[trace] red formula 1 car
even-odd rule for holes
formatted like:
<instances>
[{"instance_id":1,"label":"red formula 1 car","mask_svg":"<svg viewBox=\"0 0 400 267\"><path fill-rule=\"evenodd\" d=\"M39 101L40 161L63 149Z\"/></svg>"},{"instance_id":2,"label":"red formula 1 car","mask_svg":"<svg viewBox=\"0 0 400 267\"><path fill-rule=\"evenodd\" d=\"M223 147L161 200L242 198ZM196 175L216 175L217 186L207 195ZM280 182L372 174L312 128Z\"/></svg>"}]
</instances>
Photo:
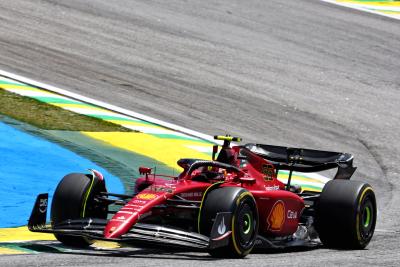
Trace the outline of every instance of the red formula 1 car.
<instances>
[{"instance_id":1,"label":"red formula 1 car","mask_svg":"<svg viewBox=\"0 0 400 267\"><path fill-rule=\"evenodd\" d=\"M182 159L177 162L184 170L178 177L152 174L152 168L141 167L139 171L144 176L136 180L135 193L127 195L115 194L107 192L104 177L98 172L91 169L91 174L68 174L59 183L53 197L51 208L51 225L46 225L46 218L48 194L40 194L35 203L28 225L30 230L36 232L54 233L55 237L63 244L80 247L89 246L95 240L106 240L126 243L134 246L157 245L173 246L205 250L215 257L245 257L254 247L267 248L323 245L329 247L345 249L358 249L366 247L373 236L377 214L375 194L369 184L349 180L356 168L352 166L353 158L351 154L257 144L231 147L230 142L241 140L228 136L217 136L216 139L225 141L216 159L218 146L214 146L213 160ZM326 184L321 193L303 191L300 185L291 185L292 172L316 172L337 168L336 176ZM282 170L290 171L287 185L277 179L277 173Z\"/></svg>"}]
</instances>

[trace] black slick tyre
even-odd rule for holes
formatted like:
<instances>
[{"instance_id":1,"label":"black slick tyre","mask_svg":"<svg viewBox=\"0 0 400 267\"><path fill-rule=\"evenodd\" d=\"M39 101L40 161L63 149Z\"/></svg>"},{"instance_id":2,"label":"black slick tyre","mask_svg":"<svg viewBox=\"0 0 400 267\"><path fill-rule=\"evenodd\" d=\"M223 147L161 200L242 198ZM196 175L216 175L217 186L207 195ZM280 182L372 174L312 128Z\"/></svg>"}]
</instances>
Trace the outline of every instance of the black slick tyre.
<instances>
[{"instance_id":1,"label":"black slick tyre","mask_svg":"<svg viewBox=\"0 0 400 267\"><path fill-rule=\"evenodd\" d=\"M321 241L327 247L341 249L362 249L366 247L370 241L373 235L375 227L377 215L376 199L373 189L369 184L356 181L344 180L332 180L327 183L323 189L316 207L316 217L315 225Z\"/></svg>"},{"instance_id":2,"label":"black slick tyre","mask_svg":"<svg viewBox=\"0 0 400 267\"><path fill-rule=\"evenodd\" d=\"M224 212L232 212L231 228L232 232L229 238L229 242L227 246L209 250L210 256L221 258L242 258L249 254L254 246L258 232L258 213L256 203L251 193L243 188L237 187L221 187L208 192L204 197L200 211L199 218L199 233L209 236L217 213Z\"/></svg>"},{"instance_id":3,"label":"black slick tyre","mask_svg":"<svg viewBox=\"0 0 400 267\"><path fill-rule=\"evenodd\" d=\"M53 229L57 229L57 224L69 219L76 219L93 217L105 219L107 216L107 205L96 204L93 200L96 194L101 191L106 192L104 181L101 181L91 175L77 173L73 173L65 176L59 183L54 194L51 207L51 221ZM86 247L92 244L93 241L84 237L72 236L61 234L55 234L56 239L66 245L77 247Z\"/></svg>"}]
</instances>

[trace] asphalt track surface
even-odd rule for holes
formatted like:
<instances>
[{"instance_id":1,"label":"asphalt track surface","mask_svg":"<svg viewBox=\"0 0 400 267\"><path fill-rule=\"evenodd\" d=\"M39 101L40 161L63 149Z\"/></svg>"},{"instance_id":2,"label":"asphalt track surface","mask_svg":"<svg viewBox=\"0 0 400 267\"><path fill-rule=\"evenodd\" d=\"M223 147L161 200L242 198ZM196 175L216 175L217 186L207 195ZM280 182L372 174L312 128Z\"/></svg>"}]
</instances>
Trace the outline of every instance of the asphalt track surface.
<instances>
[{"instance_id":1,"label":"asphalt track surface","mask_svg":"<svg viewBox=\"0 0 400 267\"><path fill-rule=\"evenodd\" d=\"M375 237L365 251L342 251L323 249L294 251L283 253L253 254L243 260L212 260L206 253L180 252L174 253L157 250L87 251L75 251L68 253L43 253L36 255L6 256L0 257L0 266L56 266L134 266L211 265L250 266L332 265L353 266L367 265L394 266L400 262L400 59L400 21L336 6L314 0L272 1L130 1L126 0L58 1L2 1L0 11L0 68L170 122L208 134L227 133L238 135L249 141L344 151L354 153L359 168L353 179L370 182L377 193L379 208L379 218Z\"/></svg>"}]
</instances>

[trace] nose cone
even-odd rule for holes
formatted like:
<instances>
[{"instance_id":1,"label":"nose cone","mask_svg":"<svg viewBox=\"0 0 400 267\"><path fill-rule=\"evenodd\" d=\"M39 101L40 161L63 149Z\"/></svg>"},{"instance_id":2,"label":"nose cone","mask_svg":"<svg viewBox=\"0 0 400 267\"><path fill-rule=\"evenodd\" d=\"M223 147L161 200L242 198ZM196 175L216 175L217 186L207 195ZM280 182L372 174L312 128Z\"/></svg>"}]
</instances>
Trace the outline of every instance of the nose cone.
<instances>
[{"instance_id":1,"label":"nose cone","mask_svg":"<svg viewBox=\"0 0 400 267\"><path fill-rule=\"evenodd\" d=\"M104 237L110 239L117 238L121 236L124 232L122 228L110 227L106 228L104 231Z\"/></svg>"},{"instance_id":2,"label":"nose cone","mask_svg":"<svg viewBox=\"0 0 400 267\"><path fill-rule=\"evenodd\" d=\"M166 187L162 187L163 191L152 191L148 189L141 192L137 195L116 213L108 223L104 230L104 237L109 239L118 238L122 235L126 234L133 226L139 220L139 216L145 214L151 210L153 206L163 203L167 198L166 194L170 194Z\"/></svg>"},{"instance_id":3,"label":"nose cone","mask_svg":"<svg viewBox=\"0 0 400 267\"><path fill-rule=\"evenodd\" d=\"M119 236L124 233L122 233L121 229L117 229L116 227L106 227L106 229L104 231L104 237L110 239L119 237Z\"/></svg>"},{"instance_id":4,"label":"nose cone","mask_svg":"<svg viewBox=\"0 0 400 267\"><path fill-rule=\"evenodd\" d=\"M135 212L129 216L128 217L126 213L117 212L113 217L106 226L103 233L105 238L110 238L108 239L117 238L124 234L128 232L132 226L133 225L137 222L138 218L138 214L139 213Z\"/></svg>"}]
</instances>

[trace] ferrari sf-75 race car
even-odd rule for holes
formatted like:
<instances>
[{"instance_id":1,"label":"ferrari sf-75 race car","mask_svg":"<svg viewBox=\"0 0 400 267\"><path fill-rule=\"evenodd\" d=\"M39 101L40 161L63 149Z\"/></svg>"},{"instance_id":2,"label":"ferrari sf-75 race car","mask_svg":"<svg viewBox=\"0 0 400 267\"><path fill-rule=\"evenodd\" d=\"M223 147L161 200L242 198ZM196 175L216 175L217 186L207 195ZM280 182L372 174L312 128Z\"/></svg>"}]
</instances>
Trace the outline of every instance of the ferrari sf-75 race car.
<instances>
[{"instance_id":1,"label":"ferrari sf-75 race car","mask_svg":"<svg viewBox=\"0 0 400 267\"><path fill-rule=\"evenodd\" d=\"M65 176L58 185L54 193L50 211L51 223L46 225L48 194L40 194L37 198L28 225L29 229L34 232L53 233L58 240L66 245L80 247L90 246L95 240L115 241L135 246L157 245L177 247L208 251L213 257L244 257L255 248L282 248L296 246L310 246L323 245L327 247L343 249L361 249L366 247L373 236L377 214L376 199L373 189L366 183L349 180L355 170L352 154L258 144L248 144L241 146L231 146L231 141L240 142L239 138L228 136L215 136L224 142L219 152L216 144L213 149L212 160L182 158L176 163L184 169L177 177L155 174L152 168L140 167L139 171L143 177L136 179L135 190L132 194L115 194L107 191L104 177L97 171L91 169L89 174L72 173ZM318 172L337 168L335 176L324 185L322 192L310 192L291 182L292 172ZM277 179L278 173L284 170L289 173L286 185Z\"/></svg>"}]
</instances>

